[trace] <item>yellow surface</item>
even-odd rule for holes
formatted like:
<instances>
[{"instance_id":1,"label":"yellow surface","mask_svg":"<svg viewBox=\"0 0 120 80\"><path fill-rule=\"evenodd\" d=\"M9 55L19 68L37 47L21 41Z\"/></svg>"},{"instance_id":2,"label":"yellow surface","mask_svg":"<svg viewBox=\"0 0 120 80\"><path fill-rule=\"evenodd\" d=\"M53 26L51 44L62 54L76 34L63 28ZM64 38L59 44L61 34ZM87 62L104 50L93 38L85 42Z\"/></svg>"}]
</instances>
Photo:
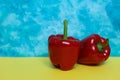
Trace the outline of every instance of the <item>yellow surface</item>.
<instances>
[{"instance_id":1,"label":"yellow surface","mask_svg":"<svg viewBox=\"0 0 120 80\"><path fill-rule=\"evenodd\" d=\"M32 58L0 58L0 80L120 80L120 57L110 57L104 64L97 66L91 66L76 64L74 68L72 70L68 71L62 71L53 67L48 57L36 57Z\"/></svg>"}]
</instances>

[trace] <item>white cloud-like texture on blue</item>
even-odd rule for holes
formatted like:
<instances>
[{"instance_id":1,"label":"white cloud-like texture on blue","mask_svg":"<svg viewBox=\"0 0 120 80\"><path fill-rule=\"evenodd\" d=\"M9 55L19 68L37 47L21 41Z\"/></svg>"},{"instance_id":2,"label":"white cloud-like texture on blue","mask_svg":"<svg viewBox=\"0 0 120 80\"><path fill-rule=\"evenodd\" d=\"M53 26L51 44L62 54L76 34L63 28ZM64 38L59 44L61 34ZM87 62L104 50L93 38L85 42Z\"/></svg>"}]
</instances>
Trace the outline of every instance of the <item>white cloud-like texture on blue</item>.
<instances>
[{"instance_id":1,"label":"white cloud-like texture on blue","mask_svg":"<svg viewBox=\"0 0 120 80\"><path fill-rule=\"evenodd\" d=\"M64 19L68 19L69 23L68 34L69 36L73 36L81 40L87 36L91 34L96 33L102 36L110 39L111 52L111 56L120 56L120 5L120 0L0 0L0 56L48 56L48 37L52 34L62 34L63 30L63 21Z\"/></svg>"}]
</instances>

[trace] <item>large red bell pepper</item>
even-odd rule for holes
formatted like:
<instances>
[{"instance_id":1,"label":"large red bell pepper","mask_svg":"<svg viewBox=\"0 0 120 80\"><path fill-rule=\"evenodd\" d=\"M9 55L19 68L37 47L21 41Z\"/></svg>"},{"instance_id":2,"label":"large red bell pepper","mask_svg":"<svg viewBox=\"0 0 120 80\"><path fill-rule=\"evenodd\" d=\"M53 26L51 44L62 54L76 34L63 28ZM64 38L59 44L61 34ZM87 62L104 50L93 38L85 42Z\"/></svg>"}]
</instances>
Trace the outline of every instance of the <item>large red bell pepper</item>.
<instances>
[{"instance_id":1,"label":"large red bell pepper","mask_svg":"<svg viewBox=\"0 0 120 80\"><path fill-rule=\"evenodd\" d=\"M84 64L88 64L92 65L95 64L99 64L107 60L110 54L110 51L109 40L99 36L98 34L93 34L91 35L86 38L82 40L81 41L81 47L80 54L78 59L78 63Z\"/></svg>"},{"instance_id":2,"label":"large red bell pepper","mask_svg":"<svg viewBox=\"0 0 120 80\"><path fill-rule=\"evenodd\" d=\"M48 39L48 46L50 59L52 63L55 67L60 68L62 70L68 70L72 69L76 62L77 62L79 51L80 53L80 42L79 40L72 37L67 37L67 20L64 20L64 35L59 34L57 35L51 35Z\"/></svg>"}]
</instances>

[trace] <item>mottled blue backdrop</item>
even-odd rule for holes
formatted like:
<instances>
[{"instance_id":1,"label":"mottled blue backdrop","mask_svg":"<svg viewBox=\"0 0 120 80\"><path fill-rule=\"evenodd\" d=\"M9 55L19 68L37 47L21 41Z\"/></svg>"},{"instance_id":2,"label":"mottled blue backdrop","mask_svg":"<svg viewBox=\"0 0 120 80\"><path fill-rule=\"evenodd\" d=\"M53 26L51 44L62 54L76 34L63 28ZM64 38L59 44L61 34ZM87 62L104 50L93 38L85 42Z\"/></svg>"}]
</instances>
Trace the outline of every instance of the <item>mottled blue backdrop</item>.
<instances>
[{"instance_id":1,"label":"mottled blue backdrop","mask_svg":"<svg viewBox=\"0 0 120 80\"><path fill-rule=\"evenodd\" d=\"M63 21L64 19L68 19L69 23L68 35L74 36L76 38L80 39L80 40L91 34L96 33L101 35L102 36L110 39L111 52L111 56L120 56L120 0L0 0L0 56L48 56L48 44L47 40L50 35L53 34L62 34L63 28Z\"/></svg>"}]
</instances>

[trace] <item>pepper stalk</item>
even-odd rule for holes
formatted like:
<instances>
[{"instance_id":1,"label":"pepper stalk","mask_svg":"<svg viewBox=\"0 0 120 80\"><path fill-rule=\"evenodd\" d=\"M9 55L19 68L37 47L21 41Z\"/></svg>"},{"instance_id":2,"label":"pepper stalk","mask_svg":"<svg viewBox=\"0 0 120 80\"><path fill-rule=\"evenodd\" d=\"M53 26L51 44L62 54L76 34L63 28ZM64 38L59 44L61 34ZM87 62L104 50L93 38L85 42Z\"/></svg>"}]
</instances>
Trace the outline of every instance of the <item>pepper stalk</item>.
<instances>
[{"instance_id":1,"label":"pepper stalk","mask_svg":"<svg viewBox=\"0 0 120 80\"><path fill-rule=\"evenodd\" d=\"M64 30L63 39L66 40L67 40L67 33L68 21L65 19L63 23L64 23Z\"/></svg>"},{"instance_id":2,"label":"pepper stalk","mask_svg":"<svg viewBox=\"0 0 120 80\"><path fill-rule=\"evenodd\" d=\"M103 52L105 47L109 44L109 39L106 39L106 43L104 44L103 44L99 42L97 44L98 50L99 52Z\"/></svg>"}]
</instances>

